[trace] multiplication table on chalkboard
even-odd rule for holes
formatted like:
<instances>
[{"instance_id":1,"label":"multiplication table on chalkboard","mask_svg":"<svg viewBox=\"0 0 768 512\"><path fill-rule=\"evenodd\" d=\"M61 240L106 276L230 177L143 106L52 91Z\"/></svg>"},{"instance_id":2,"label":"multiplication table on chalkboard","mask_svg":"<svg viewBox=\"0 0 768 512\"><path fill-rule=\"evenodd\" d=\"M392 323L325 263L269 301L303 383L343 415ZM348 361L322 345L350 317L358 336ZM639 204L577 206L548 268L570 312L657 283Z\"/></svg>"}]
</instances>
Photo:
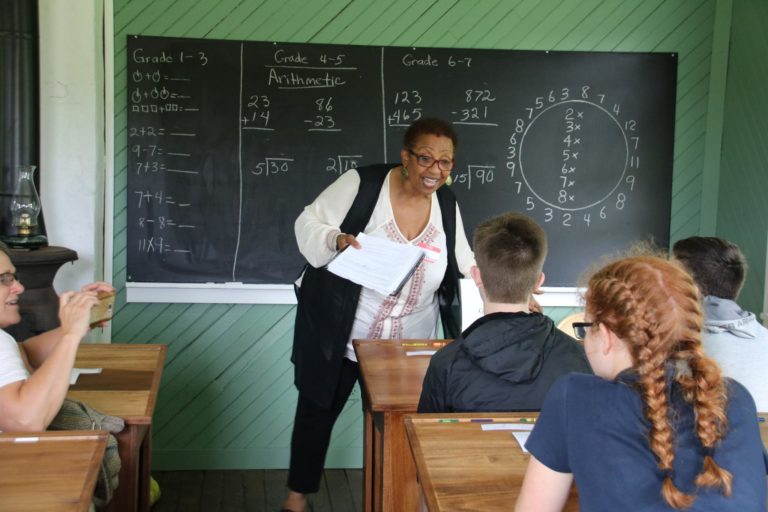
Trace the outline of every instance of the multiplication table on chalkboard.
<instances>
[{"instance_id":1,"label":"multiplication table on chalkboard","mask_svg":"<svg viewBox=\"0 0 768 512\"><path fill-rule=\"evenodd\" d=\"M361 165L386 162L398 164L405 128L420 117L439 117L453 124L459 137L453 181L468 237L483 219L507 210L524 212L538 221L548 233L550 251L545 270L548 286L573 286L579 273L599 256L626 248L636 240L652 238L663 246L669 239L677 56L669 53L613 53L387 47L232 41L129 36L127 54L128 244L128 282L288 284L294 280L303 264L293 236L293 223L303 207L340 175Z\"/></svg>"}]
</instances>

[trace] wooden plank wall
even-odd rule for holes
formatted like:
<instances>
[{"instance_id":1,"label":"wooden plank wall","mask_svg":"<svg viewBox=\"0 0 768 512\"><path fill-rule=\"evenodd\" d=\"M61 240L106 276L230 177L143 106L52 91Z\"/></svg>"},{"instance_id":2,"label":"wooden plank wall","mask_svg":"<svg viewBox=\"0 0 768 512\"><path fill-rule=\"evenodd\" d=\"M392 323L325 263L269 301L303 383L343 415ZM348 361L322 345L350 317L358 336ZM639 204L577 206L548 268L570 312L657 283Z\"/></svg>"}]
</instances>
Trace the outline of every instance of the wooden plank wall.
<instances>
[{"instance_id":1,"label":"wooden plank wall","mask_svg":"<svg viewBox=\"0 0 768 512\"><path fill-rule=\"evenodd\" d=\"M679 52L672 231L674 239L699 232L703 162L716 0L243 0L114 0L115 146L114 233L114 282L120 291L113 326L113 339L123 343L167 342L169 351L154 424L155 466L160 469L249 468L286 467L295 394L289 360L294 312L293 306L125 304L126 244L126 34L137 34L182 37L352 44L550 50ZM360 466L362 435L359 392L355 393L338 424L328 459L329 466ZM558 319L568 310L551 312Z\"/></svg>"},{"instance_id":2,"label":"wooden plank wall","mask_svg":"<svg viewBox=\"0 0 768 512\"><path fill-rule=\"evenodd\" d=\"M757 314L768 307L764 302L764 286L766 275L766 239L768 235L768 135L768 98L765 93L765 85L768 81L768 62L765 57L768 47L768 38L764 28L768 22L768 3L756 0L734 1L732 26L739 29L732 31L729 56L724 120L723 143L718 204L717 235L736 242L745 254L750 266L746 283L739 300L742 307Z\"/></svg>"}]
</instances>

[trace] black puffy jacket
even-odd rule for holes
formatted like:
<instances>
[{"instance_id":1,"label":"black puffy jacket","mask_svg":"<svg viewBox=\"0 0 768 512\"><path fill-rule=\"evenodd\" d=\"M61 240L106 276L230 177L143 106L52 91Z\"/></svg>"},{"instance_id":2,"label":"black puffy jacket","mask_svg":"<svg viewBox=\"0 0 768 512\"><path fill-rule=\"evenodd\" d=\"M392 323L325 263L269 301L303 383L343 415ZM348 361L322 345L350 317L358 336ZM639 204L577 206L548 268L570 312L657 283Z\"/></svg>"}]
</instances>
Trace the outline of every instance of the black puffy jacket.
<instances>
[{"instance_id":1,"label":"black puffy jacket","mask_svg":"<svg viewBox=\"0 0 768 512\"><path fill-rule=\"evenodd\" d=\"M539 410L552 383L560 376L572 372L592 373L582 345L556 328L552 320L540 313L491 313L475 321L457 340L438 351L432 358L425 378L417 412L527 411Z\"/></svg>"}]
</instances>

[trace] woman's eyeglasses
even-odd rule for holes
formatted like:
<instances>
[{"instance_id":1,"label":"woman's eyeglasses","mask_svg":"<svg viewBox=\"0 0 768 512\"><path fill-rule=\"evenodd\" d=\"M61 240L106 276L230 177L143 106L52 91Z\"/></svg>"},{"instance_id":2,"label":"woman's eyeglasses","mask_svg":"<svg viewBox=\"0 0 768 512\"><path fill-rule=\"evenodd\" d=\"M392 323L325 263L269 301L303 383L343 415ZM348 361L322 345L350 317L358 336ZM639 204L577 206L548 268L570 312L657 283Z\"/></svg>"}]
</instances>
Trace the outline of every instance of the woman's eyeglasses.
<instances>
[{"instance_id":1,"label":"woman's eyeglasses","mask_svg":"<svg viewBox=\"0 0 768 512\"><path fill-rule=\"evenodd\" d=\"M576 338L580 340L584 340L586 336L587 332L587 328L593 326L596 322L574 322L572 325Z\"/></svg>"},{"instance_id":2,"label":"woman's eyeglasses","mask_svg":"<svg viewBox=\"0 0 768 512\"><path fill-rule=\"evenodd\" d=\"M0 274L0 283L4 286L11 286L17 279L16 274L8 272Z\"/></svg>"},{"instance_id":3,"label":"woman's eyeglasses","mask_svg":"<svg viewBox=\"0 0 768 512\"><path fill-rule=\"evenodd\" d=\"M455 162L451 159L440 159L438 160L428 155L418 154L413 151L409 149L409 153L416 158L418 165L427 168L432 167L436 162L438 167L441 171L447 172L451 170Z\"/></svg>"}]
</instances>

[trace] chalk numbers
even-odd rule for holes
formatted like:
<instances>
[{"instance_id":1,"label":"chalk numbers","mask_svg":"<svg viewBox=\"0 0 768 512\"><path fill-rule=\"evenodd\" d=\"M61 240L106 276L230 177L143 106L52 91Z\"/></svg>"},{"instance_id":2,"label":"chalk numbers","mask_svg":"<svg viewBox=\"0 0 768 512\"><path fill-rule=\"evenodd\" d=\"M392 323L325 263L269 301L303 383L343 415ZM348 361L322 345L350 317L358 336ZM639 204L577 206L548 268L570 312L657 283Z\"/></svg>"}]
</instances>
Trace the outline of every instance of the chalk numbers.
<instances>
[{"instance_id":1,"label":"chalk numbers","mask_svg":"<svg viewBox=\"0 0 768 512\"><path fill-rule=\"evenodd\" d=\"M293 158L279 157L266 157L260 162L258 162L250 172L253 176L268 177L288 173L290 169L290 165L294 160Z\"/></svg>"},{"instance_id":2,"label":"chalk numbers","mask_svg":"<svg viewBox=\"0 0 768 512\"><path fill-rule=\"evenodd\" d=\"M309 131L340 131L336 126L336 121L333 114L334 108L334 102L333 97L320 97L315 99L312 109L313 115L309 118L304 120L305 125L307 125Z\"/></svg>"},{"instance_id":3,"label":"chalk numbers","mask_svg":"<svg viewBox=\"0 0 768 512\"><path fill-rule=\"evenodd\" d=\"M573 87L562 87L549 89L534 97L513 122L512 132L508 136L505 154L506 175L510 180L512 192L520 196L526 211L545 223L556 223L566 228L581 226L588 228L621 213L632 204L633 192L639 183L641 135L639 123L634 119L626 117L630 109L587 83Z\"/></svg>"},{"instance_id":4,"label":"chalk numbers","mask_svg":"<svg viewBox=\"0 0 768 512\"><path fill-rule=\"evenodd\" d=\"M492 183L494 180L494 174L495 166L491 165L484 165L468 164L465 169L456 169L452 175L454 184L458 186L466 186L467 190L471 190L472 186L480 186Z\"/></svg>"},{"instance_id":5,"label":"chalk numbers","mask_svg":"<svg viewBox=\"0 0 768 512\"><path fill-rule=\"evenodd\" d=\"M468 89L464 91L464 102L463 107L451 112L456 117L458 122L464 124L482 124L489 119L489 105L497 100L489 89Z\"/></svg>"},{"instance_id":6,"label":"chalk numbers","mask_svg":"<svg viewBox=\"0 0 768 512\"><path fill-rule=\"evenodd\" d=\"M447 63L449 67L458 67L456 66L462 67L471 68L472 61L472 57L463 57L450 55L448 58Z\"/></svg>"},{"instance_id":7,"label":"chalk numbers","mask_svg":"<svg viewBox=\"0 0 768 512\"><path fill-rule=\"evenodd\" d=\"M345 60L346 55L342 54L330 55L324 53L320 55L319 60L322 64L327 65L339 66L343 64Z\"/></svg>"},{"instance_id":8,"label":"chalk numbers","mask_svg":"<svg viewBox=\"0 0 768 512\"><path fill-rule=\"evenodd\" d=\"M357 168L364 155L358 154L356 155L336 155L333 157L328 157L327 160L326 172L329 172L340 175L350 169Z\"/></svg>"},{"instance_id":9,"label":"chalk numbers","mask_svg":"<svg viewBox=\"0 0 768 512\"><path fill-rule=\"evenodd\" d=\"M241 127L251 129L270 129L270 109L271 103L268 95L255 93L249 96L243 110L243 115L241 119Z\"/></svg>"},{"instance_id":10,"label":"chalk numbers","mask_svg":"<svg viewBox=\"0 0 768 512\"><path fill-rule=\"evenodd\" d=\"M420 119L423 115L423 110L421 106L422 101L422 97L419 90L401 90L394 93L394 107L391 113L387 117L387 122L388 126L407 126L414 121Z\"/></svg>"}]
</instances>

